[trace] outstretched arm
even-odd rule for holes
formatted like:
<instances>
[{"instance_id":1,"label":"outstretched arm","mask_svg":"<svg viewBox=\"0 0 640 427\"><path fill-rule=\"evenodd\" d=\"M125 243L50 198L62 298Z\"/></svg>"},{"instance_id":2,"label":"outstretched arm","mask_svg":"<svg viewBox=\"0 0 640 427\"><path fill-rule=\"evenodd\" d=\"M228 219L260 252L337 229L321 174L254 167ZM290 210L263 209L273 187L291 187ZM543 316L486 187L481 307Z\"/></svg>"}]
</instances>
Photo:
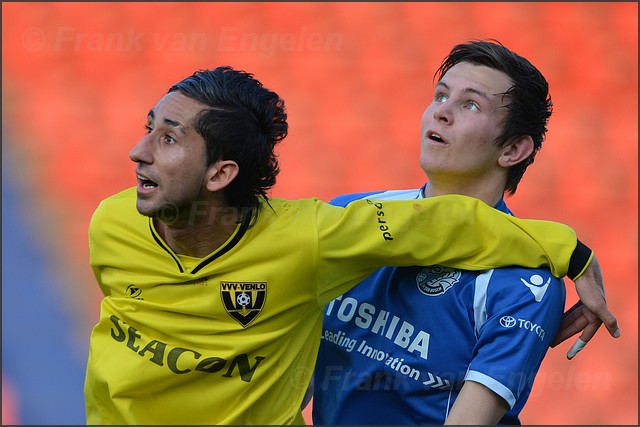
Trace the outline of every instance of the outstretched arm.
<instances>
[{"instance_id":1,"label":"outstretched arm","mask_svg":"<svg viewBox=\"0 0 640 427\"><path fill-rule=\"evenodd\" d=\"M591 262L582 275L575 279L576 290L580 300L565 313L560 329L550 347L554 347L578 333L582 332L576 342L567 353L567 358L572 359L591 339L603 323L612 337L617 338L621 335L616 318L609 310L606 301L602 273L599 262L594 256Z\"/></svg>"}]
</instances>

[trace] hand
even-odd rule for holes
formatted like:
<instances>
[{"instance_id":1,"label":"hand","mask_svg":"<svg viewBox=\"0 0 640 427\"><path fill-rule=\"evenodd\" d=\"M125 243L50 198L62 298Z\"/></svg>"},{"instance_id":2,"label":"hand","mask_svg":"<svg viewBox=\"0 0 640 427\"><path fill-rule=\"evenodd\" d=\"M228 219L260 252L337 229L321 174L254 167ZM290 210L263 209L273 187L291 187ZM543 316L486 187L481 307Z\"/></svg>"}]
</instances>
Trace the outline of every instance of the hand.
<instances>
[{"instance_id":1,"label":"hand","mask_svg":"<svg viewBox=\"0 0 640 427\"><path fill-rule=\"evenodd\" d=\"M603 323L612 337L617 338L621 335L616 319L607 307L601 269L598 261L594 256L590 264L585 271L583 275L576 279L575 286L580 300L565 313L559 331L550 346L554 347L582 330L582 333L567 354L567 359L572 359L592 338Z\"/></svg>"}]
</instances>

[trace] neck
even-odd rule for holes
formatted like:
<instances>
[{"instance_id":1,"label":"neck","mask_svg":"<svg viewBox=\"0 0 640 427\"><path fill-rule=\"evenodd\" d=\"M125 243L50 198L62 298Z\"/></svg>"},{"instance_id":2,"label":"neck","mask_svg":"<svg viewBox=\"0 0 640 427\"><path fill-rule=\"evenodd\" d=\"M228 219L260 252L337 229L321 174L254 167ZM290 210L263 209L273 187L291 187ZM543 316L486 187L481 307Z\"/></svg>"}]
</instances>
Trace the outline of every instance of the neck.
<instances>
[{"instance_id":1,"label":"neck","mask_svg":"<svg viewBox=\"0 0 640 427\"><path fill-rule=\"evenodd\" d=\"M234 208L219 209L220 211L217 216L213 211L208 215L194 219L193 217L188 222L180 224L164 222L158 219L154 219L154 225L158 233L167 244L176 254L180 254L198 258L202 258L210 254L223 245L233 233L237 227L239 215L238 210Z\"/></svg>"},{"instance_id":2,"label":"neck","mask_svg":"<svg viewBox=\"0 0 640 427\"><path fill-rule=\"evenodd\" d=\"M495 206L503 196L504 192L504 185L487 182L487 180L466 182L462 183L458 182L448 182L430 178L425 187L425 197L430 197L442 195L458 194L473 197L481 200L490 206Z\"/></svg>"}]
</instances>

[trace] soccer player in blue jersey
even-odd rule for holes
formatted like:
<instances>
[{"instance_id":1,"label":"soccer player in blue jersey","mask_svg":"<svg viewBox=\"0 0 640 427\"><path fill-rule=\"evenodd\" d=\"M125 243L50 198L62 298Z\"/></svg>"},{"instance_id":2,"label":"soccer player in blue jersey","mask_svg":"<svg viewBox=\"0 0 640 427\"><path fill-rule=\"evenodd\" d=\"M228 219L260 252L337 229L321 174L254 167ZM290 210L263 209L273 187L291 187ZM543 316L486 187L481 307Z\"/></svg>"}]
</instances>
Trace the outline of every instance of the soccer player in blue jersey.
<instances>
[{"instance_id":1,"label":"soccer player in blue jersey","mask_svg":"<svg viewBox=\"0 0 640 427\"><path fill-rule=\"evenodd\" d=\"M519 415L530 393L534 378L549 347L558 344L577 330L562 325L565 302L565 288L561 279L554 278L546 267L535 269L515 267L474 271L432 265L408 267L383 267L326 307L320 348L313 383L313 424L346 425L402 424L425 425L448 424L520 424ZM348 194L336 198L331 203L342 206L363 198L375 200L406 200L427 198L450 194L461 194L478 198L498 210L511 214L504 199L516 191L519 181L541 147L552 108L547 82L542 74L527 60L493 40L469 42L455 46L436 72L434 97L422 116L420 165L428 177L427 183L418 189ZM593 335L602 322L580 303L568 311L565 322L575 321L587 327L568 356L573 357ZM614 327L608 329L613 336L619 336Z\"/></svg>"}]
</instances>

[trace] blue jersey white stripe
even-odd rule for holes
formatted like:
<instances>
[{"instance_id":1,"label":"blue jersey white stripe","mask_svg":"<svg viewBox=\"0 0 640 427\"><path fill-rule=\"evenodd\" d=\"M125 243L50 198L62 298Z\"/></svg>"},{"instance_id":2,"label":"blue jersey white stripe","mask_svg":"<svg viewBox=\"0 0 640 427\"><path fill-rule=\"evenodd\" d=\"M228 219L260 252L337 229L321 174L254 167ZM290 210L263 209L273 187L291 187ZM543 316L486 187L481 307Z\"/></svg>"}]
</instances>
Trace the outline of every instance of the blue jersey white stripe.
<instances>
[{"instance_id":1,"label":"blue jersey white stripe","mask_svg":"<svg viewBox=\"0 0 640 427\"><path fill-rule=\"evenodd\" d=\"M477 277L474 295L473 310L476 335L479 335L479 330L484 324L487 319L487 310L486 305L488 284L493 272L493 269L481 274Z\"/></svg>"}]
</instances>

